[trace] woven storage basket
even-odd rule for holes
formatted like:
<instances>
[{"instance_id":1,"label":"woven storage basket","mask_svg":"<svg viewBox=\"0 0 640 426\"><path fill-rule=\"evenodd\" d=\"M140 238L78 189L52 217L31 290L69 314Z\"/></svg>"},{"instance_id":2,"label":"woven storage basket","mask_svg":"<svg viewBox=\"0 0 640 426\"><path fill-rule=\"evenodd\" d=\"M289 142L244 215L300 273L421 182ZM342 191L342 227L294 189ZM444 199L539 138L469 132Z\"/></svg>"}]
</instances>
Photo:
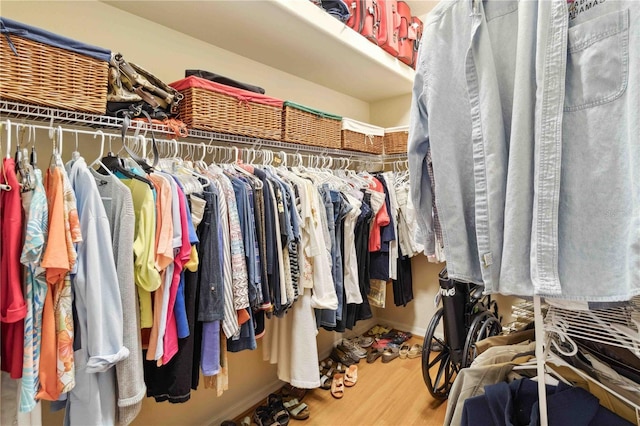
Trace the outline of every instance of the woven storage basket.
<instances>
[{"instance_id":1,"label":"woven storage basket","mask_svg":"<svg viewBox=\"0 0 640 426\"><path fill-rule=\"evenodd\" d=\"M76 111L104 114L106 109L106 100L108 84L109 51L82 44L47 32L43 30L26 26L2 17L3 26L8 29L8 33L0 37L0 99ZM66 47L58 47L38 41L34 41L32 37L46 41L51 39L53 43ZM85 50L90 51L93 57L81 53ZM11 43L18 55L11 48Z\"/></svg>"},{"instance_id":2,"label":"woven storage basket","mask_svg":"<svg viewBox=\"0 0 640 426\"><path fill-rule=\"evenodd\" d=\"M287 101L284 103L283 122L283 135L282 139L287 142L336 149L341 148L341 125L342 117L317 110Z\"/></svg>"},{"instance_id":3,"label":"woven storage basket","mask_svg":"<svg viewBox=\"0 0 640 426\"><path fill-rule=\"evenodd\" d=\"M408 126L400 126L402 127L387 128L385 129L384 142L384 151L385 155L398 154L407 153L408 133Z\"/></svg>"},{"instance_id":4,"label":"woven storage basket","mask_svg":"<svg viewBox=\"0 0 640 426\"><path fill-rule=\"evenodd\" d=\"M343 118L342 123L342 149L368 153L377 154L382 154L384 145L384 128L361 122L347 118Z\"/></svg>"},{"instance_id":5,"label":"woven storage basket","mask_svg":"<svg viewBox=\"0 0 640 426\"><path fill-rule=\"evenodd\" d=\"M170 84L185 96L180 105L179 118L191 128L273 140L280 140L282 129L282 123L281 118L283 101L260 94L216 83L195 76L191 76Z\"/></svg>"}]
</instances>

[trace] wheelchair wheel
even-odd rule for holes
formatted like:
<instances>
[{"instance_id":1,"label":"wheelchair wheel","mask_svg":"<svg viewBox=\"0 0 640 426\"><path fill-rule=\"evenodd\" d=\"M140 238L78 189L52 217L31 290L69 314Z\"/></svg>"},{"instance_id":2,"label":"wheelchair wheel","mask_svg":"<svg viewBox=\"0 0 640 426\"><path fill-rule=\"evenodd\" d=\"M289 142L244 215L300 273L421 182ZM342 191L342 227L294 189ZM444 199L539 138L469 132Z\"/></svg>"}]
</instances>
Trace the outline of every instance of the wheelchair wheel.
<instances>
[{"instance_id":1,"label":"wheelchair wheel","mask_svg":"<svg viewBox=\"0 0 640 426\"><path fill-rule=\"evenodd\" d=\"M502 330L501 324L492 311L484 311L474 317L468 331L463 352L462 365L463 369L469 367L477 355L475 343L486 338L500 334Z\"/></svg>"},{"instance_id":2,"label":"wheelchair wheel","mask_svg":"<svg viewBox=\"0 0 640 426\"><path fill-rule=\"evenodd\" d=\"M424 339L422 357L422 366L423 378L430 394L437 400L442 401L447 398L455 378L461 367L453 361L451 349L442 338L437 337L435 334L437 328L441 322L443 317L443 308L439 308L436 312L431 320ZM432 344L440 346L443 349L439 352L431 350Z\"/></svg>"}]
</instances>

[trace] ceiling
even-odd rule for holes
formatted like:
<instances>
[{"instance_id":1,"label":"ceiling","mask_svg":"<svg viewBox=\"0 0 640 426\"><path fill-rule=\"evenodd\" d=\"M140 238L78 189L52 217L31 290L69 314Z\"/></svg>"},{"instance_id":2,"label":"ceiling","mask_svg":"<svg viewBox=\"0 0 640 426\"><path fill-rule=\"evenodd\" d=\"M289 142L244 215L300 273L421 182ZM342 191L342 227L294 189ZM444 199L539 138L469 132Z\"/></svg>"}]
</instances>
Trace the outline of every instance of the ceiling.
<instances>
[{"instance_id":1,"label":"ceiling","mask_svg":"<svg viewBox=\"0 0 640 426\"><path fill-rule=\"evenodd\" d=\"M413 79L412 70L306 0L258 0L170 1L126 1L102 0L108 4L237 54L335 90L369 102L409 93ZM420 15L430 10L438 2L431 0L409 0L413 14ZM354 70L358 74L346 78Z\"/></svg>"}]
</instances>

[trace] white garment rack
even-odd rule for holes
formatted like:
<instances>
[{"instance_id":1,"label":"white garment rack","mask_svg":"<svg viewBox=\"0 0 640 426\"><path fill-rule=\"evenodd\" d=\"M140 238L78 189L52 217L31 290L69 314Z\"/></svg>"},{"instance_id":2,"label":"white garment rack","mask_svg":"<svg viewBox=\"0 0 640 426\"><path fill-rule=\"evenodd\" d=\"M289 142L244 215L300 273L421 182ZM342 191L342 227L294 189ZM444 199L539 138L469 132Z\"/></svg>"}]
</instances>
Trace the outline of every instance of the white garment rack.
<instances>
[{"instance_id":1,"label":"white garment rack","mask_svg":"<svg viewBox=\"0 0 640 426\"><path fill-rule=\"evenodd\" d=\"M541 426L548 426L545 380L546 363L551 360L556 363L568 366L558 357L549 351L549 344L553 339L571 344L577 349L572 337L594 341L625 348L640 358L640 297L635 297L625 306L594 310L576 310L550 305L547 314L543 317L541 306L541 298L536 296L533 303L536 328L536 354L540 417ZM640 405L622 396L585 374L580 375L586 379L596 383L608 392L625 402L635 410L637 423L640 424ZM569 367L580 374L576 368Z\"/></svg>"}]
</instances>

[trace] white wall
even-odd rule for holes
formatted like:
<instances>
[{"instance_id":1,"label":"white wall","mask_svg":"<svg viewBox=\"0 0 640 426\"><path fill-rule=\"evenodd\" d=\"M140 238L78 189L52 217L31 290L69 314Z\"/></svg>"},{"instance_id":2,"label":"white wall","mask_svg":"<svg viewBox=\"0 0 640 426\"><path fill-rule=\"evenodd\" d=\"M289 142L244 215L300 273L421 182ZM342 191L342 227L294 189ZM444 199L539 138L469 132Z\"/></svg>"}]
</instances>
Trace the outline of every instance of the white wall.
<instances>
[{"instance_id":1,"label":"white wall","mask_svg":"<svg viewBox=\"0 0 640 426\"><path fill-rule=\"evenodd\" d=\"M411 94L407 94L375 102L370 104L370 117L371 123L383 127L394 127L409 124L409 110L411 102Z\"/></svg>"}]
</instances>

